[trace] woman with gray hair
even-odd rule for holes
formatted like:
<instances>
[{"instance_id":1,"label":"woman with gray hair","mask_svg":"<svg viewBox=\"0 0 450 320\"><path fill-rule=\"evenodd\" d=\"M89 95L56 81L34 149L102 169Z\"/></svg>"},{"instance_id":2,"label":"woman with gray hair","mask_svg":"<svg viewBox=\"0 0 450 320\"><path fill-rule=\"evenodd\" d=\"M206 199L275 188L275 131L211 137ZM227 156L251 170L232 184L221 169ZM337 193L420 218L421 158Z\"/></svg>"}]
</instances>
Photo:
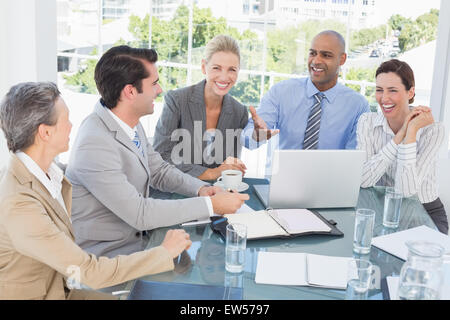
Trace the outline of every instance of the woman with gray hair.
<instances>
[{"instance_id":1,"label":"woman with gray hair","mask_svg":"<svg viewBox=\"0 0 450 320\"><path fill-rule=\"evenodd\" d=\"M160 153L164 160L174 164L182 171L203 180L216 180L224 170L233 169L245 173L246 167L238 158L241 152L241 146L239 140L240 133L248 121L248 113L247 108L233 98L229 92L236 83L240 67L240 49L235 39L225 35L218 35L206 44L205 57L202 61L201 70L207 78L192 86L168 92L165 96L165 105L156 127L153 148ZM178 143L181 137L182 141Z\"/></svg>"},{"instance_id":2,"label":"woman with gray hair","mask_svg":"<svg viewBox=\"0 0 450 320\"><path fill-rule=\"evenodd\" d=\"M75 243L71 220L72 188L62 171L53 161L59 153L67 151L69 147L69 136L72 126L69 120L69 111L54 83L22 83L12 87L0 105L0 123L6 138L8 147L11 152L8 167L0 182L0 300L5 299L106 299L114 297L92 290L78 290L83 284L93 289L113 286L146 275L174 269L173 259L192 244L185 230L169 230L160 246L144 251L111 259L86 253ZM65 285L64 278L68 279Z\"/></svg>"}]
</instances>

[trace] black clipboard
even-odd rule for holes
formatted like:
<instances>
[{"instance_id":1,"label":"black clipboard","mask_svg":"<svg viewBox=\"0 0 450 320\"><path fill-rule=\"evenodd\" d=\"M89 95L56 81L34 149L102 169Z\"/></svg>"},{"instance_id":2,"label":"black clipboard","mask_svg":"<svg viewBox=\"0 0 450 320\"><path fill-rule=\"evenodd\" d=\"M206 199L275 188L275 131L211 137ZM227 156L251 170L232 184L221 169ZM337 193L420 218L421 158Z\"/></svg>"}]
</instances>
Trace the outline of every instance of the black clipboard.
<instances>
[{"instance_id":1,"label":"black clipboard","mask_svg":"<svg viewBox=\"0 0 450 320\"><path fill-rule=\"evenodd\" d=\"M330 236L343 237L345 234L336 227L337 223L334 221L325 219L320 213L315 210L308 210L312 213L327 225L331 230L327 232L320 231L306 232L294 234L283 235L262 237L247 239L247 241L255 240L280 238L278 239L287 239L294 238L302 236L315 235L325 235ZM228 219L225 217L211 217L211 222L210 226L214 232L218 233L225 241L226 238L226 228L228 224ZM272 217L272 218L285 232L289 233L287 230ZM274 210L269 208L264 211Z\"/></svg>"}]
</instances>

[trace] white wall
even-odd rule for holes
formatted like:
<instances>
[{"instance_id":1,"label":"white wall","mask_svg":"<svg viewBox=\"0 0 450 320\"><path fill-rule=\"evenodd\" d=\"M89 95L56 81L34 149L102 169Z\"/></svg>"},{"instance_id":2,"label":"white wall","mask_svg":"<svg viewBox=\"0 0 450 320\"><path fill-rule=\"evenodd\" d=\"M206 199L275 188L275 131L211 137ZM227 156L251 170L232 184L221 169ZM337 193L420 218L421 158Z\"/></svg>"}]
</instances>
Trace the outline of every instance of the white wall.
<instances>
[{"instance_id":1,"label":"white wall","mask_svg":"<svg viewBox=\"0 0 450 320\"><path fill-rule=\"evenodd\" d=\"M435 120L443 122L445 125L447 130L446 139L442 149L441 155L446 158L449 157L449 140L450 118L450 58L449 54L450 50L450 1L446 0L442 0L441 3L439 24L438 31L438 37L436 47L436 54L434 66L434 70L431 100L430 104L433 110L433 115Z\"/></svg>"},{"instance_id":2,"label":"white wall","mask_svg":"<svg viewBox=\"0 0 450 320\"><path fill-rule=\"evenodd\" d=\"M56 83L57 79L57 59L56 54L57 50L56 29L56 0L0 0L0 98L4 96L12 85L22 82L31 81L52 81ZM8 154L3 134L0 135L0 169L5 164Z\"/></svg>"},{"instance_id":3,"label":"white wall","mask_svg":"<svg viewBox=\"0 0 450 320\"><path fill-rule=\"evenodd\" d=\"M28 81L52 81L56 82L57 78L56 37L56 0L8 0L6 1L0 1L0 10L3 16L0 22L2 33L0 33L1 52L0 68L2 71L0 75L2 87L0 89L0 93L3 97L11 85L21 82Z\"/></svg>"},{"instance_id":4,"label":"white wall","mask_svg":"<svg viewBox=\"0 0 450 320\"><path fill-rule=\"evenodd\" d=\"M4 10L4 3L5 1L1 2L0 3L0 70L2 70L2 72L0 72L0 97L3 97L4 93L4 89L7 85L6 81L6 77L2 76L4 68L4 66L7 60L6 49L6 43L3 41L7 38L6 17L7 17L6 10Z\"/></svg>"}]
</instances>

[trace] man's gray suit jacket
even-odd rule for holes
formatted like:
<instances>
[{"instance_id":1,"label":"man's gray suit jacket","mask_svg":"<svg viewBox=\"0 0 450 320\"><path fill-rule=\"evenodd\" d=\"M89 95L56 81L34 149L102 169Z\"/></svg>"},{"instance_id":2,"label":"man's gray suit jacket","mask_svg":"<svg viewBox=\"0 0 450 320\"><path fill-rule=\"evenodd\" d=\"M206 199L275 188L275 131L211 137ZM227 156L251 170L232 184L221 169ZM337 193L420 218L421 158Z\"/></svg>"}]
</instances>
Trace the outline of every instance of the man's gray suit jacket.
<instances>
[{"instance_id":1,"label":"man's gray suit jacket","mask_svg":"<svg viewBox=\"0 0 450 320\"><path fill-rule=\"evenodd\" d=\"M183 173L173 166L163 160L147 141L143 126L139 122L137 129L143 149L144 156L102 104L98 102L93 113L84 120L79 129L65 174L73 185L72 219L76 241L82 248L91 253L113 257L119 254L126 254L144 249L148 238L144 236L142 231L178 224L198 219L205 219L210 216L206 199L197 196L198 190L206 183ZM150 187L166 192L173 192L192 197L180 200L159 200L148 197Z\"/></svg>"}]
</instances>

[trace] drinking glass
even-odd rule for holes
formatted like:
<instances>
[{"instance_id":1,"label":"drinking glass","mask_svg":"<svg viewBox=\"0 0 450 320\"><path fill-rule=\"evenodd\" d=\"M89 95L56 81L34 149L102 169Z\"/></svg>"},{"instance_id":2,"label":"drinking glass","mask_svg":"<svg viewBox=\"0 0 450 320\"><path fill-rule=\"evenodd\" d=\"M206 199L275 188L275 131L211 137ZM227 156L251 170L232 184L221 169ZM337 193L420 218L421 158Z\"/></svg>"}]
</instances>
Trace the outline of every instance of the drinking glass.
<instances>
[{"instance_id":1,"label":"drinking glass","mask_svg":"<svg viewBox=\"0 0 450 320\"><path fill-rule=\"evenodd\" d=\"M356 211L354 232L353 247L353 251L358 254L368 254L370 251L371 243L373 234L373 230L375 221L375 211L368 209L359 209Z\"/></svg>"},{"instance_id":2,"label":"drinking glass","mask_svg":"<svg viewBox=\"0 0 450 320\"><path fill-rule=\"evenodd\" d=\"M385 197L383 217L383 225L388 228L397 228L399 225L401 208L403 196L402 193L396 191L395 188L390 187L386 188Z\"/></svg>"},{"instance_id":3,"label":"drinking glass","mask_svg":"<svg viewBox=\"0 0 450 320\"><path fill-rule=\"evenodd\" d=\"M351 259L348 263L347 281L346 298L348 300L363 300L367 299L369 287L370 287L372 270L372 264L368 260L362 259Z\"/></svg>"},{"instance_id":4,"label":"drinking glass","mask_svg":"<svg viewBox=\"0 0 450 320\"><path fill-rule=\"evenodd\" d=\"M238 273L243 271L245 263L245 257L247 234L247 227L242 224L233 223L235 224L228 224L226 228L226 244L225 263L225 267L228 272L234 273Z\"/></svg>"}]
</instances>

